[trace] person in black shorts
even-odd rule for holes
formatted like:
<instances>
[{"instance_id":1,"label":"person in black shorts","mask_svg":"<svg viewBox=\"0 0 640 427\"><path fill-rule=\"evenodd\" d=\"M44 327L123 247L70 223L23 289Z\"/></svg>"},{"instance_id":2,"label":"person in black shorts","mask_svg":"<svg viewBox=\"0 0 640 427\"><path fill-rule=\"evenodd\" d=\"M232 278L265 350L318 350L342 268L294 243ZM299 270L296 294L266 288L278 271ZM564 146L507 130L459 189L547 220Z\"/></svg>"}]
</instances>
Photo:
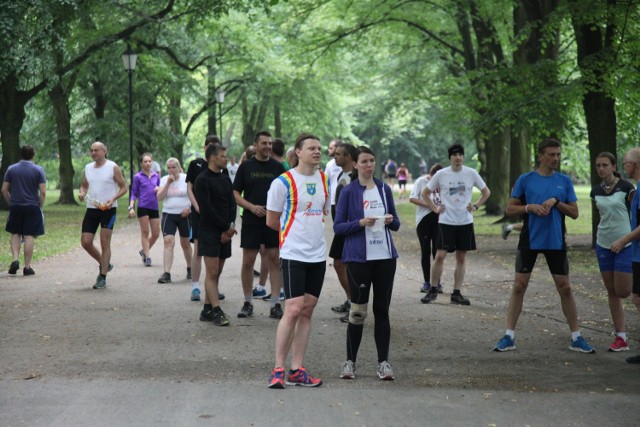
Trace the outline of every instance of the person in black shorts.
<instances>
[{"instance_id":1,"label":"person in black shorts","mask_svg":"<svg viewBox=\"0 0 640 427\"><path fill-rule=\"evenodd\" d=\"M228 317L222 310L219 304L218 293L218 282L226 259L231 256L231 239L236 233L235 227L236 205L233 194L231 180L223 171L227 163L226 147L216 144L211 144L206 148L207 169L198 176L193 187L196 200L198 204L200 213L200 233L198 241L198 253L204 257L205 265L205 304L200 316L200 321L212 321L215 325L222 326L230 325Z\"/></svg>"},{"instance_id":2,"label":"person in black shorts","mask_svg":"<svg viewBox=\"0 0 640 427\"><path fill-rule=\"evenodd\" d=\"M11 249L13 260L7 273L14 275L19 268L19 255L21 242L24 238L24 257L25 265L22 272L26 276L36 274L31 267L35 236L44 235L44 222L42 209L46 195L46 178L43 168L32 162L36 152L31 145L26 145L21 148L21 161L9 166L5 174L2 186L2 194L9 206L9 214L6 225L6 231L11 233Z\"/></svg>"},{"instance_id":3,"label":"person in black shorts","mask_svg":"<svg viewBox=\"0 0 640 427\"><path fill-rule=\"evenodd\" d=\"M271 157L272 142L270 133L264 132L258 132L254 138L255 154L251 159L241 163L236 175L233 185L233 192L237 204L243 208L242 218L241 245L243 252L243 259L241 275L242 285L245 300L237 317L244 318L253 316L253 306L252 301L254 297L253 283L253 269L257 255L262 244L265 249L265 257L269 266L269 278L271 285L271 301L270 318L281 319L283 312L279 302L282 284L282 280L279 267L279 248L278 232L266 226L266 211L267 193L273 180L285 171L284 166Z\"/></svg>"},{"instance_id":4,"label":"person in black shorts","mask_svg":"<svg viewBox=\"0 0 640 427\"><path fill-rule=\"evenodd\" d=\"M191 213L189 219L191 230L191 241L194 245L191 265L187 275L192 281L191 301L200 301L200 294L199 279L201 274L202 258L198 251L199 222L200 216L198 203L193 192L193 185L199 174L206 170L208 167L207 161L202 158L196 158L190 162L186 176L187 190L188 196L191 202ZM221 145L221 141L217 135L208 135L205 140L204 147L204 151L211 144L216 144ZM226 295L219 293L218 298L222 300ZM223 173L228 172L224 168Z\"/></svg>"},{"instance_id":5,"label":"person in black shorts","mask_svg":"<svg viewBox=\"0 0 640 427\"><path fill-rule=\"evenodd\" d=\"M125 179L119 166L112 161L107 159L107 147L101 142L96 142L91 145L91 155L93 162L85 166L79 193L79 201L87 200L87 210L82 225L81 244L88 254L98 262L100 271L93 288L103 290L106 286L106 275L113 267L110 262L111 256L111 238L116 218L117 204L117 199L126 194L127 190ZM93 243L99 225L101 227L100 236L100 250Z\"/></svg>"}]
</instances>

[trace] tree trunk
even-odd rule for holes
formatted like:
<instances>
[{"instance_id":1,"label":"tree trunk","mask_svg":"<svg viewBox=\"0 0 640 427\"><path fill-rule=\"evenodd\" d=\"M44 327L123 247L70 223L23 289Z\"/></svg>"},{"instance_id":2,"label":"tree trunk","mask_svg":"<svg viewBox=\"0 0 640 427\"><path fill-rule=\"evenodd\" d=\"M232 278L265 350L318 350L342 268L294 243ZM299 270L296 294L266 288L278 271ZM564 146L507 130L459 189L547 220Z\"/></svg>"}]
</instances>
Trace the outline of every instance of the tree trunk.
<instances>
[{"instance_id":1,"label":"tree trunk","mask_svg":"<svg viewBox=\"0 0 640 427\"><path fill-rule=\"evenodd\" d=\"M20 160L20 133L25 117L25 106L30 98L18 90L18 80L15 75L8 75L0 84L0 136L2 148L2 161L0 165L0 177L3 178L6 171L10 165ZM8 210L8 205L2 196L0 198L0 209L4 210Z\"/></svg>"},{"instance_id":2,"label":"tree trunk","mask_svg":"<svg viewBox=\"0 0 640 427\"><path fill-rule=\"evenodd\" d=\"M282 122L281 115L280 98L278 98L274 100L274 134L276 138L282 138Z\"/></svg>"},{"instance_id":3,"label":"tree trunk","mask_svg":"<svg viewBox=\"0 0 640 427\"><path fill-rule=\"evenodd\" d=\"M600 181L594 166L596 157L600 152L607 151L615 154L617 150L616 136L617 130L615 100L605 92L605 77L608 72L608 67L615 63L612 46L612 41L615 28L613 22L608 22L606 26L590 20L583 20L584 15L580 13L580 9L584 4L571 0L572 10L572 19L578 50L578 62L581 72L584 91L582 102L587 126L591 167L591 185L597 185ZM597 209L592 204L592 243L595 244L597 226L600 218ZM585 15L590 17L596 15Z\"/></svg>"},{"instance_id":4,"label":"tree trunk","mask_svg":"<svg viewBox=\"0 0 640 427\"><path fill-rule=\"evenodd\" d=\"M179 161L183 165L183 149L184 141L182 134L180 113L181 103L181 93L180 88L178 85L171 91L169 99L169 125L172 137L171 144L171 151Z\"/></svg>"},{"instance_id":5,"label":"tree trunk","mask_svg":"<svg viewBox=\"0 0 640 427\"><path fill-rule=\"evenodd\" d=\"M57 204L76 204L74 197L73 177L75 173L73 167L71 149L70 123L71 119L68 101L68 94L62 85L60 80L49 92L49 96L51 101L55 119L59 160L59 172L60 194Z\"/></svg>"},{"instance_id":6,"label":"tree trunk","mask_svg":"<svg viewBox=\"0 0 640 427\"><path fill-rule=\"evenodd\" d=\"M216 72L214 67L208 65L207 70L207 95L206 104L211 105L207 110L207 123L208 135L219 135L219 137L222 138L222 129L220 130L220 134L217 133L216 103L216 93L215 78Z\"/></svg>"},{"instance_id":7,"label":"tree trunk","mask_svg":"<svg viewBox=\"0 0 640 427\"><path fill-rule=\"evenodd\" d=\"M491 196L486 203L486 213L489 215L503 215L509 198L511 187L509 181L509 158L510 132L508 128L503 130L496 129L493 133L488 136L485 142L486 152L486 172L485 181L491 192Z\"/></svg>"}]
</instances>

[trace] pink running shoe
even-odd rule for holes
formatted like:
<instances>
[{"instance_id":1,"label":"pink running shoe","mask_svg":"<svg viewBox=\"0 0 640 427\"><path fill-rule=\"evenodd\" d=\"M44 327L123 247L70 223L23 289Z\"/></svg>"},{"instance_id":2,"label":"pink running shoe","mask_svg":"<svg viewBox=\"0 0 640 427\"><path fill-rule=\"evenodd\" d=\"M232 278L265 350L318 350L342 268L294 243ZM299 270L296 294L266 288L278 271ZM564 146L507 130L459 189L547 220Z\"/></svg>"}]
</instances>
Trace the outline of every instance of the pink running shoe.
<instances>
[{"instance_id":1,"label":"pink running shoe","mask_svg":"<svg viewBox=\"0 0 640 427\"><path fill-rule=\"evenodd\" d=\"M285 373L284 369L280 367L273 370L271 375L269 379L269 383L268 387L276 389L284 389L285 385Z\"/></svg>"},{"instance_id":2,"label":"pink running shoe","mask_svg":"<svg viewBox=\"0 0 640 427\"><path fill-rule=\"evenodd\" d=\"M628 351L629 349L628 344L624 339L617 335L614 341L609 348L608 351L613 352Z\"/></svg>"},{"instance_id":3,"label":"pink running shoe","mask_svg":"<svg viewBox=\"0 0 640 427\"><path fill-rule=\"evenodd\" d=\"M321 379L312 377L308 374L305 368L301 366L297 371L293 373L289 373L286 382L287 385L301 386L308 387L316 387L322 385Z\"/></svg>"}]
</instances>

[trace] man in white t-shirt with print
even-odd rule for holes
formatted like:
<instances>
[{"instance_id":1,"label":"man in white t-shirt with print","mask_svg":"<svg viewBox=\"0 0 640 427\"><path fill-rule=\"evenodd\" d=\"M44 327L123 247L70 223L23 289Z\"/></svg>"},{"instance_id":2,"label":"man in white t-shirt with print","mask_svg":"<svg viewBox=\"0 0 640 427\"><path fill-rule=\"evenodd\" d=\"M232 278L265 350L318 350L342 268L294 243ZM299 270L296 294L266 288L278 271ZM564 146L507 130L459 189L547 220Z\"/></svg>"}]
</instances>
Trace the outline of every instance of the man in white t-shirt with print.
<instances>
[{"instance_id":1,"label":"man in white t-shirt with print","mask_svg":"<svg viewBox=\"0 0 640 427\"><path fill-rule=\"evenodd\" d=\"M294 148L299 161L297 166L281 175L272 182L267 197L267 226L279 232L280 254L280 267L282 274L286 301L284 313L277 327L275 349L275 365L269 380L269 388L284 388L284 384L311 387L321 386L322 381L309 375L303 365L303 361L310 333L312 315L322 289L326 268L326 256L327 252L324 231L324 217L329 214L330 205L328 180L323 172L317 170L321 157L321 148L318 138L309 134L302 134L297 138ZM285 362L291 348L293 352L290 369L285 379Z\"/></svg>"},{"instance_id":2,"label":"man in white t-shirt with print","mask_svg":"<svg viewBox=\"0 0 640 427\"><path fill-rule=\"evenodd\" d=\"M490 197L490 191L481 177L475 170L463 165L464 159L464 147L460 144L453 144L448 149L450 166L441 170L435 174L423 192L423 199L431 210L439 215L438 222L438 235L436 245L437 251L431 271L431 283L440 283L444 260L448 252L456 252L456 263L454 275L454 288L450 300L452 304L465 305L470 305L470 301L460 293L465 273L465 262L466 252L476 249L472 212L476 211ZM437 287L432 286L426 296L421 299L421 303L430 303L436 300L438 294ZM429 195L439 189L441 204L436 207ZM480 190L481 196L477 202L472 203L472 191L474 186Z\"/></svg>"}]
</instances>

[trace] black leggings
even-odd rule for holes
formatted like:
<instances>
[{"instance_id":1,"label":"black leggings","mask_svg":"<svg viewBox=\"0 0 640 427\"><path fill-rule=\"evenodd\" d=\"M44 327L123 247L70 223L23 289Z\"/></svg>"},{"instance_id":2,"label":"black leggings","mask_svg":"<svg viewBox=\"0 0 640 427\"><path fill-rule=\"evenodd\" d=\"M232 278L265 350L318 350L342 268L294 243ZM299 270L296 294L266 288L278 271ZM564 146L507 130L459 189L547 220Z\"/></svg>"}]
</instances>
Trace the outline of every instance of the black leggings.
<instances>
[{"instance_id":1,"label":"black leggings","mask_svg":"<svg viewBox=\"0 0 640 427\"><path fill-rule=\"evenodd\" d=\"M419 223L416 229L420 244L421 250L421 264L423 273L424 283L430 283L430 277L431 257L435 258L436 248L436 241L438 230L438 215L434 212L429 212Z\"/></svg>"},{"instance_id":2,"label":"black leggings","mask_svg":"<svg viewBox=\"0 0 640 427\"><path fill-rule=\"evenodd\" d=\"M347 263L347 272L352 304L368 304L370 291L373 286L373 313L375 318L374 335L378 356L378 362L388 360L390 337L389 307L391 299L396 268L396 259L373 260L365 263ZM362 337L364 325L355 325L349 322L347 329L347 359L355 362Z\"/></svg>"}]
</instances>

